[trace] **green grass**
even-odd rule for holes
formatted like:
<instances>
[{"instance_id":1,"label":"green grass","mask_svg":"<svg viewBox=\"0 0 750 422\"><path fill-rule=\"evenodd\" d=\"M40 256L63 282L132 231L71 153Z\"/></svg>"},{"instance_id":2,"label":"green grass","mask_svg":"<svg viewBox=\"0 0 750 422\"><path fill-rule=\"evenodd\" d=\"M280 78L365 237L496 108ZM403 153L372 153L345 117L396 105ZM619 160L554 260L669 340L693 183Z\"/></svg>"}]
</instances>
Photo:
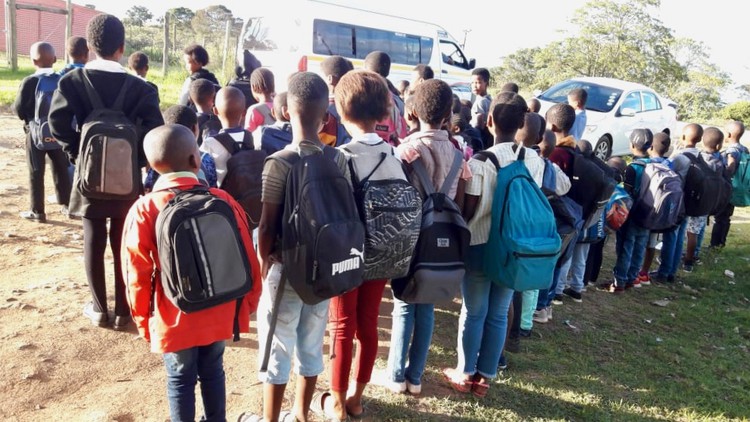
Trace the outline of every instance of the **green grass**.
<instances>
[{"instance_id":1,"label":"green grass","mask_svg":"<svg viewBox=\"0 0 750 422\"><path fill-rule=\"evenodd\" d=\"M23 78L34 72L33 65L28 57L19 57L18 68L16 72L11 71L4 54L0 54L0 110L7 110L13 102L18 92L18 88ZM182 84L187 76L186 71L181 67L175 67L170 69L166 76L162 75L160 64L152 64L152 69L146 78L155 83L159 88L161 103L161 108L165 109L176 103L179 95ZM54 69L60 69L64 66L62 60L58 60Z\"/></svg>"},{"instance_id":2,"label":"green grass","mask_svg":"<svg viewBox=\"0 0 750 422\"><path fill-rule=\"evenodd\" d=\"M522 339L521 353L507 354L510 367L493 384L485 400L454 394L443 380L439 372L441 367L455 366L458 306L436 311L436 327L424 381L427 392L421 399L393 395L372 388L373 398L369 405L379 420L449 420L482 421L571 420L580 421L709 421L750 419L750 264L750 212L739 210L726 250L702 252L704 264L688 275L682 274L674 286L652 285L616 296L589 288L581 305L570 302L554 307L554 321L546 325L535 324L532 339ZM610 239L601 277L608 277L612 265L614 239ZM667 307L654 306L651 302L665 298L671 300ZM735 272L734 281L724 275L726 268Z\"/></svg>"}]
</instances>

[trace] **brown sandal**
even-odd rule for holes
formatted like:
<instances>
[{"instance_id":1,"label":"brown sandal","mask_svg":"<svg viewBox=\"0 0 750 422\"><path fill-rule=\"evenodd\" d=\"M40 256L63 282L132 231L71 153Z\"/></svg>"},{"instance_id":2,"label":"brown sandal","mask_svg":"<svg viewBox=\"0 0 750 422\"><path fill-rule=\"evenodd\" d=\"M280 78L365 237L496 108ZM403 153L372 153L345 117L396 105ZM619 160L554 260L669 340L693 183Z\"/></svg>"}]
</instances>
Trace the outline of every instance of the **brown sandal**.
<instances>
[{"instance_id":1,"label":"brown sandal","mask_svg":"<svg viewBox=\"0 0 750 422\"><path fill-rule=\"evenodd\" d=\"M484 383L479 381L482 377L480 376L475 376L473 380L473 384L471 390L473 395L478 398L484 398L487 394L490 387L489 383L485 382Z\"/></svg>"}]
</instances>

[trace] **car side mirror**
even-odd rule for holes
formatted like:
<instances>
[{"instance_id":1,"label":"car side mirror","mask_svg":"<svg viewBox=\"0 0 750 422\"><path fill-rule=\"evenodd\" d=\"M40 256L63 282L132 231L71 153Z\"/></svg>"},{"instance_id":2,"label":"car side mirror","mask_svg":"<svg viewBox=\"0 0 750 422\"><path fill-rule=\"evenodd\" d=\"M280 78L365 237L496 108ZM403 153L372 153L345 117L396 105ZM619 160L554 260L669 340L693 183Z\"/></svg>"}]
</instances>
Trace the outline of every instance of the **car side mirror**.
<instances>
[{"instance_id":1,"label":"car side mirror","mask_svg":"<svg viewBox=\"0 0 750 422\"><path fill-rule=\"evenodd\" d=\"M636 115L636 111L634 109L630 108L621 108L620 111L620 115L622 116L633 117Z\"/></svg>"},{"instance_id":2,"label":"car side mirror","mask_svg":"<svg viewBox=\"0 0 750 422\"><path fill-rule=\"evenodd\" d=\"M468 69L471 70L475 68L476 64L476 60L477 59L473 58L471 60L470 58L468 65Z\"/></svg>"}]
</instances>

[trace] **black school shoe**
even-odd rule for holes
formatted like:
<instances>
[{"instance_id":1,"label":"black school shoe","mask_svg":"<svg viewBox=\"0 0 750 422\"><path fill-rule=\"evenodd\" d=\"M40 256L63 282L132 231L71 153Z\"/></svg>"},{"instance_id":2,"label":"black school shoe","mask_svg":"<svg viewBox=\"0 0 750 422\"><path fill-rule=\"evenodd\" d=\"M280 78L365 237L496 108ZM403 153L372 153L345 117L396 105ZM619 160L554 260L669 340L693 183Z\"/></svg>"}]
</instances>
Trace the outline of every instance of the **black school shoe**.
<instances>
[{"instance_id":1,"label":"black school shoe","mask_svg":"<svg viewBox=\"0 0 750 422\"><path fill-rule=\"evenodd\" d=\"M572 288L566 288L563 290L563 294L571 298L574 302L581 303L582 301L582 294L579 292L574 291Z\"/></svg>"}]
</instances>

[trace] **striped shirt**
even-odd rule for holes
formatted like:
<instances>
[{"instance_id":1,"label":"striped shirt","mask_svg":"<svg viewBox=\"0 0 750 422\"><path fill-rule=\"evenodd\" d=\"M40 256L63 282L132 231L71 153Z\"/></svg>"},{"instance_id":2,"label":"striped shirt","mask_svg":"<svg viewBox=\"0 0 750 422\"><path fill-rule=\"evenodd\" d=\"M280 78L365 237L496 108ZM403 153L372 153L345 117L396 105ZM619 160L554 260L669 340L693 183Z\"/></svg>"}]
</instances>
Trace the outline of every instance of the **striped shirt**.
<instances>
[{"instance_id":1,"label":"striped shirt","mask_svg":"<svg viewBox=\"0 0 750 422\"><path fill-rule=\"evenodd\" d=\"M479 197L476 212L468 224L471 235L471 246L478 245L488 242L491 223L492 205L497 179L497 171L491 160L482 161L472 158L468 163L472 173L472 178L466 187L466 194ZM542 186L545 165L543 160L534 150L526 148L524 162L530 174L538 186ZM513 143L508 142L492 146L487 151L492 152L497 158L502 169L517 160L517 153L513 151Z\"/></svg>"}]
</instances>

